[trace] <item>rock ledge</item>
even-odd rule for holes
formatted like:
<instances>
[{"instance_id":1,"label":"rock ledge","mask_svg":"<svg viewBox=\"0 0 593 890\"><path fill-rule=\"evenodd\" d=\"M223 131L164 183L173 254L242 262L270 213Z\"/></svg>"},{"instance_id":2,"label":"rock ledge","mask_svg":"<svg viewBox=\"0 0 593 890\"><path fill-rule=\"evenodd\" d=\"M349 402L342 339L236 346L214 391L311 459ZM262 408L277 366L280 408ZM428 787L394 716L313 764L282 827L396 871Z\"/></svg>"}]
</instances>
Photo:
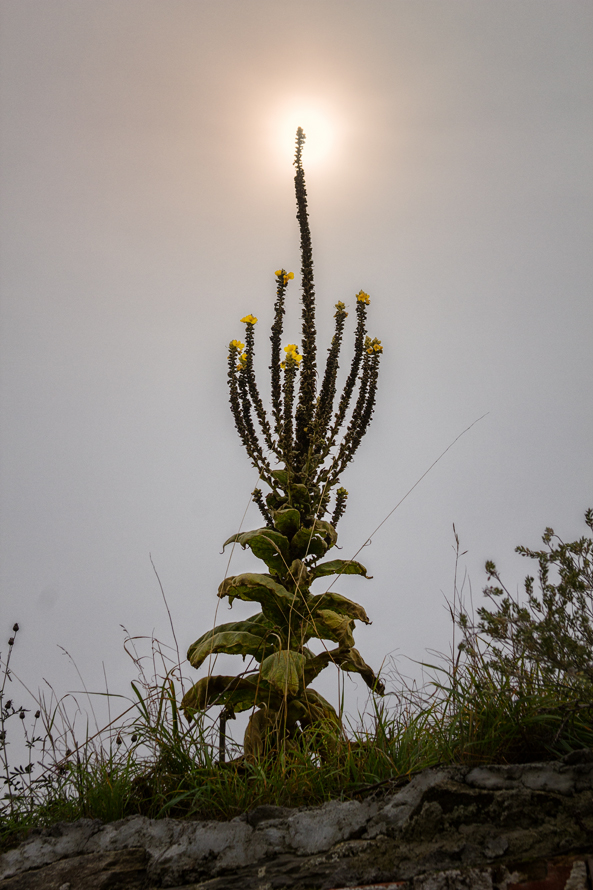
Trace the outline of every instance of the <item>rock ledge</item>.
<instances>
[{"instance_id":1,"label":"rock ledge","mask_svg":"<svg viewBox=\"0 0 593 890\"><path fill-rule=\"evenodd\" d=\"M593 756L589 751L560 762L505 766L436 768L420 773L403 788L387 790L362 800L332 801L322 806L296 809L263 806L228 822L153 820L138 816L107 824L91 820L59 824L34 833L18 847L0 856L0 890L153 890L164 887L191 890L269 890L281 887L296 890L329 890L333 888L377 887L407 890L515 890L589 890L593 885Z\"/></svg>"}]
</instances>

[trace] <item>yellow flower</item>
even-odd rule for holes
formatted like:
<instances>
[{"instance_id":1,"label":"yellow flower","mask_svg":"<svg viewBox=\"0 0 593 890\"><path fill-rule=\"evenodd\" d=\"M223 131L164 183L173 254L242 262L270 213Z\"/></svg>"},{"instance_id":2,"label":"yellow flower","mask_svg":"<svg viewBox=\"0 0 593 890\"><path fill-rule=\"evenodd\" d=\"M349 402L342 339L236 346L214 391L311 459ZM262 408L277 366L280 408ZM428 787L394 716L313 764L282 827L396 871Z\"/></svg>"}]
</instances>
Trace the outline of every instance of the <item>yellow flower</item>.
<instances>
[{"instance_id":1,"label":"yellow flower","mask_svg":"<svg viewBox=\"0 0 593 890\"><path fill-rule=\"evenodd\" d=\"M365 341L365 347L366 351L369 355L373 355L375 353L382 353L383 349L381 341L376 338L371 340L368 336Z\"/></svg>"},{"instance_id":2,"label":"yellow flower","mask_svg":"<svg viewBox=\"0 0 593 890\"><path fill-rule=\"evenodd\" d=\"M298 354L298 348L296 344L290 344L283 348L287 355L287 359L291 359L293 361L298 365L302 360L302 355ZM286 365L286 361L281 363L281 368L285 369Z\"/></svg>"},{"instance_id":3,"label":"yellow flower","mask_svg":"<svg viewBox=\"0 0 593 890\"><path fill-rule=\"evenodd\" d=\"M291 354L287 357L293 360L297 363L297 366L302 360L302 356L297 354ZM285 370L286 366L286 362L281 362L281 369Z\"/></svg>"},{"instance_id":4,"label":"yellow flower","mask_svg":"<svg viewBox=\"0 0 593 890\"><path fill-rule=\"evenodd\" d=\"M240 371L245 369L247 364L247 353L243 353L243 354L239 356L239 363L237 366L237 370Z\"/></svg>"},{"instance_id":5,"label":"yellow flower","mask_svg":"<svg viewBox=\"0 0 593 890\"><path fill-rule=\"evenodd\" d=\"M237 340L232 340L229 345L230 348L233 348L239 351L239 352L243 350L245 345L241 341Z\"/></svg>"},{"instance_id":6,"label":"yellow flower","mask_svg":"<svg viewBox=\"0 0 593 890\"><path fill-rule=\"evenodd\" d=\"M283 273L283 270L281 269L275 271L275 275L276 277L280 277Z\"/></svg>"},{"instance_id":7,"label":"yellow flower","mask_svg":"<svg viewBox=\"0 0 593 890\"><path fill-rule=\"evenodd\" d=\"M336 317L341 314L343 314L347 318L348 314L345 310L345 304L341 301L340 301L335 304L335 307L337 311L334 317Z\"/></svg>"},{"instance_id":8,"label":"yellow flower","mask_svg":"<svg viewBox=\"0 0 593 890\"><path fill-rule=\"evenodd\" d=\"M241 319L241 322L244 323L254 325L257 323L258 319L252 315L250 314Z\"/></svg>"},{"instance_id":9,"label":"yellow flower","mask_svg":"<svg viewBox=\"0 0 593 890\"><path fill-rule=\"evenodd\" d=\"M367 305L370 303L370 298L368 294L361 290L356 294L357 301L363 303Z\"/></svg>"},{"instance_id":10,"label":"yellow flower","mask_svg":"<svg viewBox=\"0 0 593 890\"><path fill-rule=\"evenodd\" d=\"M289 282L287 281L294 279L294 273L290 272L291 273L286 273L284 276L284 285L285 285Z\"/></svg>"}]
</instances>

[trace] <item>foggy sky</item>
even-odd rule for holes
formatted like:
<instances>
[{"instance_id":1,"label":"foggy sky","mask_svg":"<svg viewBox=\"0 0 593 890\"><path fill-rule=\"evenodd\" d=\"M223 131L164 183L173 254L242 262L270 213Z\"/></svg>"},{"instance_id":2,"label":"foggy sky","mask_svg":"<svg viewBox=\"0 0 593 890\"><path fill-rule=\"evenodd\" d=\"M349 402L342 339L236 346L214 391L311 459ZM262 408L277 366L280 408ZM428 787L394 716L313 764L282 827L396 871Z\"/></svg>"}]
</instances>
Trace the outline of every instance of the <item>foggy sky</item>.
<instances>
[{"instance_id":1,"label":"foggy sky","mask_svg":"<svg viewBox=\"0 0 593 890\"><path fill-rule=\"evenodd\" d=\"M244 332L239 318L254 313L261 374L265 376L276 268L300 268L293 190L293 137L284 139L285 109L301 109L306 133L308 112L326 117L336 138L315 164L313 135L304 153L317 283L320 357L329 343L333 305L363 289L370 294L369 329L385 346L375 420L343 482L352 495L340 529L341 557L350 557L439 454L475 419L489 413L448 452L359 555L375 579L341 578L338 590L363 604L374 623L355 632L358 648L375 668L391 653L422 661L426 648L447 650L451 634L444 598L452 596L455 522L475 603L480 604L485 559L494 559L513 591L532 567L512 552L517 543L537 547L546 525L568 540L584 533L583 511L593 505L591 116L593 8L580 0L413 0L207 0L101 0L1 0L1 408L0 455L1 640L16 620L22 627L13 667L34 688L46 677L63 692L80 684L58 644L70 651L91 689L103 689L103 662L111 688L125 693L135 673L122 648L123 631L170 640L168 619L148 554L159 571L183 651L213 623L217 587L228 568L220 544L238 528L257 477L240 445L226 401L226 345ZM291 288L287 343L299 339L297 276ZM232 574L257 567L250 553L233 554ZM243 528L259 526L259 512L252 505ZM231 616L248 615L254 608L237 602ZM353 703L363 686L347 684ZM232 620L223 602L217 621Z\"/></svg>"}]
</instances>

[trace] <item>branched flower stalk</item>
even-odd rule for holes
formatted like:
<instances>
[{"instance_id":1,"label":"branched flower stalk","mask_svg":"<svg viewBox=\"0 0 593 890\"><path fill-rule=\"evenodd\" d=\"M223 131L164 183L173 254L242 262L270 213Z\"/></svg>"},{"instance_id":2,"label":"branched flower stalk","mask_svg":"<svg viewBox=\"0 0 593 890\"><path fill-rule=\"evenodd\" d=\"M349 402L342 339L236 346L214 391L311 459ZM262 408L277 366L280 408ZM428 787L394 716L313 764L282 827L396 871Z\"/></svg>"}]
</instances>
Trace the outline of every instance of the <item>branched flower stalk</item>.
<instances>
[{"instance_id":1,"label":"branched flower stalk","mask_svg":"<svg viewBox=\"0 0 593 890\"><path fill-rule=\"evenodd\" d=\"M283 268L276 270L276 296L271 334L271 396L269 414L259 392L254 369L256 317L250 314L241 319L245 326L244 342L235 339L229 343L228 378L231 411L243 446L269 491L266 497L258 487L252 494L266 526L231 536L226 543L247 547L267 565L266 574L248 573L224 579L217 596L260 603L261 611L248 620L219 625L199 638L187 651L191 665L198 668L214 653L250 655L250 666L239 676L204 676L184 697L182 705L189 718L213 705L222 706L224 722L242 710L253 709L244 740L245 756L251 759L298 744L303 733L318 733L323 755L325 730L343 731L337 712L309 684L331 662L342 670L359 673L372 691L382 695L385 687L354 646L353 632L355 620L370 623L363 607L335 592L313 594L310 587L317 578L354 573L369 578L363 564L350 560L319 561L337 542L336 526L345 510L348 493L339 481L367 432L374 412L382 343L367 336L366 319L370 298L362 289L355 295L356 323L353 354L342 392L338 394L337 381L347 315L345 302L335 303L335 328L319 386L312 247L302 154L306 136L300 127L296 133L295 188L301 252L302 343L282 346L287 289L294 275ZM312 637L324 642L324 651L315 655L306 644ZM332 492L337 485L334 501L331 512ZM329 650L325 641L338 645Z\"/></svg>"}]
</instances>

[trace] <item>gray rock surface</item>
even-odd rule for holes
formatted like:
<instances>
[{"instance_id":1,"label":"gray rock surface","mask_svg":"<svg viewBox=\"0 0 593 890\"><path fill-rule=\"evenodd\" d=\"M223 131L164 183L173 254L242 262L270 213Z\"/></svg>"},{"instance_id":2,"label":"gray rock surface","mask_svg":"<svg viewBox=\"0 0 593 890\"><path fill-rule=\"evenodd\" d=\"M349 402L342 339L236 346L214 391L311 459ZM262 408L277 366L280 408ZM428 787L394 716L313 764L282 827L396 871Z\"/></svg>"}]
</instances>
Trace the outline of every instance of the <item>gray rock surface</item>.
<instances>
[{"instance_id":1,"label":"gray rock surface","mask_svg":"<svg viewBox=\"0 0 593 890\"><path fill-rule=\"evenodd\" d=\"M329 802L323 806L297 809L263 806L228 822L153 820L138 816L107 824L91 820L60 824L31 834L24 843L0 856L0 890L150 890L163 887L190 890L270 890L283 887L306 890L378 885L416 890L454 890L464 888L510 890L514 887L580 890L591 887L587 861L593 858L593 762L585 755L571 762L471 768L455 767L427 770L402 787L385 787L367 799Z\"/></svg>"}]
</instances>

